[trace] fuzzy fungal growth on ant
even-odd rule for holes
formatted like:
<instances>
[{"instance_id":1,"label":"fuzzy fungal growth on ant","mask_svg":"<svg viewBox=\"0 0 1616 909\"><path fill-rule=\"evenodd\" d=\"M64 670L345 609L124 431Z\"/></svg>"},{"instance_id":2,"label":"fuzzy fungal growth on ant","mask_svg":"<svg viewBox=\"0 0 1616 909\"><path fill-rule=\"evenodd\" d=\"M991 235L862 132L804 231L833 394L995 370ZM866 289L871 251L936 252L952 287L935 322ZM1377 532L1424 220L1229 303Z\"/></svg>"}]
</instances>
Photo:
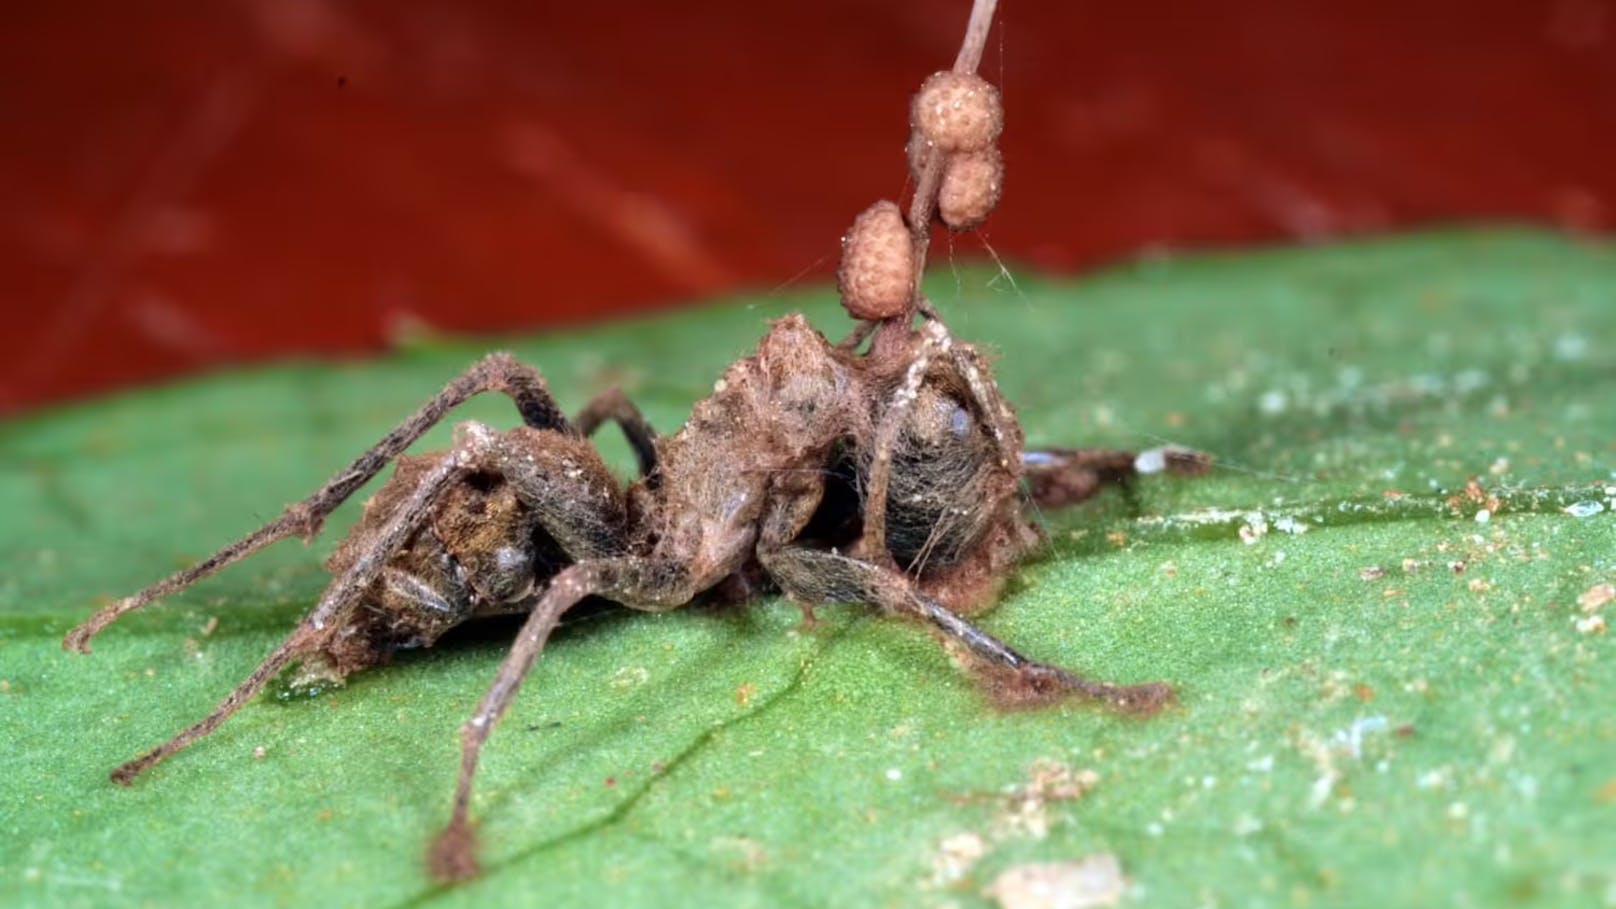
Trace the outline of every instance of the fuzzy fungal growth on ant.
<instances>
[{"instance_id":1,"label":"fuzzy fungal growth on ant","mask_svg":"<svg viewBox=\"0 0 1616 909\"><path fill-rule=\"evenodd\" d=\"M1164 683L1109 684L1027 657L966 618L991 600L1015 566L1042 543L1029 509L1074 503L1148 472L1199 473L1206 460L1186 454L1025 448L1022 429L980 352L954 337L917 289L936 208L949 226L979 222L996 199L1003 169L991 147L1002 121L995 92L974 76L995 3L976 0L954 75L926 80L915 125L930 141L907 219L892 202L877 202L858 218L845 241L840 281L848 312L862 323L841 344L831 344L798 314L776 320L753 353L733 363L677 433L659 436L620 392L602 394L570 418L559 408L538 371L500 353L479 360L320 488L259 529L184 570L103 608L66 636L64 648L88 653L92 637L118 620L284 538L316 536L331 513L392 463L396 468L326 564L332 578L317 602L279 645L205 717L111 773L122 785L216 729L279 674L295 669L303 680L341 681L406 649L430 646L454 625L496 614L522 614L524 623L482 700L462 727L460 768L449 821L430 846L426 866L438 880L461 880L479 873L471 795L483 747L564 614L586 597L601 597L640 611L665 611L711 596L780 592L807 610L821 603L861 603L929 630L965 664L996 704L1032 708L1075 697L1144 715L1170 704L1173 689ZM405 450L464 401L487 391L510 397L524 425L503 432L477 422L460 423L450 450L408 457ZM606 421L619 424L639 461L639 477L624 484L609 470L590 438Z\"/></svg>"}]
</instances>

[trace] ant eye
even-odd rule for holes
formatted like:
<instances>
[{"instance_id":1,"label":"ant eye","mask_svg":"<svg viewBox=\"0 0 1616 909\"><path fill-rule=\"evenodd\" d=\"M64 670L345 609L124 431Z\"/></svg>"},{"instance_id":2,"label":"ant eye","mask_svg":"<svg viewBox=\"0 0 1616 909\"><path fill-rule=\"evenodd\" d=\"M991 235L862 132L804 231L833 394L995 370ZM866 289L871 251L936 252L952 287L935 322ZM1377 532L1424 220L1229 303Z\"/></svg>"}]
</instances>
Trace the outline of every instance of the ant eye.
<instances>
[{"instance_id":1,"label":"ant eye","mask_svg":"<svg viewBox=\"0 0 1616 909\"><path fill-rule=\"evenodd\" d=\"M525 550L514 547L502 547L496 550L494 562L501 571L509 572L526 570L531 563L531 556Z\"/></svg>"},{"instance_id":2,"label":"ant eye","mask_svg":"<svg viewBox=\"0 0 1616 909\"><path fill-rule=\"evenodd\" d=\"M956 404L950 417L950 427L956 438L964 440L971 430L971 418L969 412L963 407Z\"/></svg>"}]
</instances>

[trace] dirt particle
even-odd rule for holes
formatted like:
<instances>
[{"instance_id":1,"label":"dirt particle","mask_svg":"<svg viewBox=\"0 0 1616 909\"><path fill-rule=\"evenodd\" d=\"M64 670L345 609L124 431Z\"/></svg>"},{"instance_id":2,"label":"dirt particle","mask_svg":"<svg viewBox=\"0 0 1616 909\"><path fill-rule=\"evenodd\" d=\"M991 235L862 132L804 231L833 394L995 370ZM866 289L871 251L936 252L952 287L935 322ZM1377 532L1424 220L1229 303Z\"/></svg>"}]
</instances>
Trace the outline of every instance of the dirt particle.
<instances>
[{"instance_id":1,"label":"dirt particle","mask_svg":"<svg viewBox=\"0 0 1616 909\"><path fill-rule=\"evenodd\" d=\"M645 667L637 666L619 668L614 672L609 681L611 687L618 690L628 690L644 684L649 680L650 673Z\"/></svg>"},{"instance_id":2,"label":"dirt particle","mask_svg":"<svg viewBox=\"0 0 1616 909\"><path fill-rule=\"evenodd\" d=\"M1597 611L1607 604L1616 599L1616 586L1608 583L1593 585L1578 596L1577 602L1582 611L1586 613L1592 613Z\"/></svg>"},{"instance_id":3,"label":"dirt particle","mask_svg":"<svg viewBox=\"0 0 1616 909\"><path fill-rule=\"evenodd\" d=\"M1056 760L1041 758L1033 762L1029 775L1029 783L1025 791L1034 796L1048 800L1075 800L1081 798L1094 788L1100 777L1091 769L1076 769Z\"/></svg>"},{"instance_id":4,"label":"dirt particle","mask_svg":"<svg viewBox=\"0 0 1616 909\"><path fill-rule=\"evenodd\" d=\"M605 787L612 788L616 786L617 780L615 776L607 776L604 781Z\"/></svg>"},{"instance_id":5,"label":"dirt particle","mask_svg":"<svg viewBox=\"0 0 1616 909\"><path fill-rule=\"evenodd\" d=\"M768 862L768 854L763 844L755 839L737 836L721 836L714 839L711 844L714 851L724 853L730 857L728 863L733 870L745 873L756 873L764 869Z\"/></svg>"},{"instance_id":6,"label":"dirt particle","mask_svg":"<svg viewBox=\"0 0 1616 909\"><path fill-rule=\"evenodd\" d=\"M1119 861L1114 854L1102 853L1071 862L1031 863L1011 867L997 877L984 893L1005 909L1089 909L1118 905L1126 889L1127 880L1122 873Z\"/></svg>"},{"instance_id":7,"label":"dirt particle","mask_svg":"<svg viewBox=\"0 0 1616 909\"><path fill-rule=\"evenodd\" d=\"M1041 839L1047 835L1051 825L1049 807L1052 802L1076 801L1093 789L1099 782L1099 775L1090 769L1075 769L1057 760L1041 757L1030 766L1027 783L1007 789L1005 809L993 824L999 839L1008 836L1023 836Z\"/></svg>"},{"instance_id":8,"label":"dirt particle","mask_svg":"<svg viewBox=\"0 0 1616 909\"><path fill-rule=\"evenodd\" d=\"M982 837L975 832L967 831L947 837L941 842L933 859L933 872L930 882L935 887L947 887L965 878L976 864L988 852L988 846Z\"/></svg>"},{"instance_id":9,"label":"dirt particle","mask_svg":"<svg viewBox=\"0 0 1616 909\"><path fill-rule=\"evenodd\" d=\"M1372 566L1367 566L1359 570L1359 576L1361 580L1368 581L1379 580L1385 576L1386 570L1381 566L1376 565Z\"/></svg>"}]
</instances>

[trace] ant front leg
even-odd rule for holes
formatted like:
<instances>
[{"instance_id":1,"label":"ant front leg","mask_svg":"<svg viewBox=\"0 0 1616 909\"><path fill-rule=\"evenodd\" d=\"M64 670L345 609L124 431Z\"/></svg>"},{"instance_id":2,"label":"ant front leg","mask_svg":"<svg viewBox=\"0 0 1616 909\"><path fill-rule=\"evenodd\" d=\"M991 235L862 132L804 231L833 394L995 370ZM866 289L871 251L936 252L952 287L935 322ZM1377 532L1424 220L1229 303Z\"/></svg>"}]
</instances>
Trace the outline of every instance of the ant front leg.
<instances>
[{"instance_id":1,"label":"ant front leg","mask_svg":"<svg viewBox=\"0 0 1616 909\"><path fill-rule=\"evenodd\" d=\"M864 500L864 529L857 551L867 558L878 561L888 558L887 521L892 464L899 442L923 388L927 384L934 362L947 362L950 375L963 385L970 404L992 444L991 461L983 466L998 473L1012 488L1021 468L1022 432L1013 412L1000 393L980 355L968 344L956 343L941 320L933 315L919 327L919 338L898 385L886 406L881 410L871 442Z\"/></svg>"},{"instance_id":2,"label":"ant front leg","mask_svg":"<svg viewBox=\"0 0 1616 909\"><path fill-rule=\"evenodd\" d=\"M360 555L328 585L316 607L308 613L283 643L245 679L210 714L161 745L113 770L111 780L124 786L157 762L211 733L285 667L298 658L314 654L343 621L380 576L391 555L399 550L432 516L436 504L453 483L478 464L494 444L495 434L482 424L467 423L459 427L457 445L431 468Z\"/></svg>"},{"instance_id":3,"label":"ant front leg","mask_svg":"<svg viewBox=\"0 0 1616 909\"><path fill-rule=\"evenodd\" d=\"M1020 457L1032 502L1041 507L1061 507L1076 504L1093 496L1106 486L1126 486L1139 476L1163 472L1181 476L1198 476L1207 472L1212 464L1210 456L1192 450L1168 446L1137 452L1101 449L1074 449L1056 448L1025 451Z\"/></svg>"},{"instance_id":4,"label":"ant front leg","mask_svg":"<svg viewBox=\"0 0 1616 909\"><path fill-rule=\"evenodd\" d=\"M571 427L549 393L540 372L501 352L483 358L446 386L417 411L310 496L285 508L279 517L197 563L102 609L68 633L63 643L64 649L88 654L92 637L122 616L179 591L274 542L294 535L311 540L334 510L459 404L484 391L499 391L511 397L528 426L571 432Z\"/></svg>"},{"instance_id":5,"label":"ant front leg","mask_svg":"<svg viewBox=\"0 0 1616 909\"><path fill-rule=\"evenodd\" d=\"M803 602L868 602L889 613L910 616L922 620L947 639L963 646L1001 703L1013 707L1039 706L1074 696L1097 700L1125 713L1149 715L1173 701L1173 688L1165 683L1119 685L1088 679L1061 668L1030 659L917 590L912 580L901 574L836 552L788 546L759 552L763 566L787 594Z\"/></svg>"},{"instance_id":6,"label":"ant front leg","mask_svg":"<svg viewBox=\"0 0 1616 909\"><path fill-rule=\"evenodd\" d=\"M648 478L652 486L656 486L658 459L656 448L657 433L633 402L619 389L614 387L597 395L586 404L573 419L577 432L588 438L608 419L617 422L636 457L641 476Z\"/></svg>"}]
</instances>

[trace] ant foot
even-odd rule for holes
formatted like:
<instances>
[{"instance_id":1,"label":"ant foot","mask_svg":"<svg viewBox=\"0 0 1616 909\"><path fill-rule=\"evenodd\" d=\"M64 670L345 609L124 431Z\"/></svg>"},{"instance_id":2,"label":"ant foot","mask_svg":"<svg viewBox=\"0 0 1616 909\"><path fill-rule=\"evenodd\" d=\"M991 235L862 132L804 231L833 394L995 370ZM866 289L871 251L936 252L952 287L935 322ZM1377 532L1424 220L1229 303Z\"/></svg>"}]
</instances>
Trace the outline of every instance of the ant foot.
<instances>
[{"instance_id":1,"label":"ant foot","mask_svg":"<svg viewBox=\"0 0 1616 909\"><path fill-rule=\"evenodd\" d=\"M434 839L429 849L426 861L429 873L437 882L446 884L469 880L479 875L481 869L476 857L477 843L475 831L469 823L457 818Z\"/></svg>"}]
</instances>

